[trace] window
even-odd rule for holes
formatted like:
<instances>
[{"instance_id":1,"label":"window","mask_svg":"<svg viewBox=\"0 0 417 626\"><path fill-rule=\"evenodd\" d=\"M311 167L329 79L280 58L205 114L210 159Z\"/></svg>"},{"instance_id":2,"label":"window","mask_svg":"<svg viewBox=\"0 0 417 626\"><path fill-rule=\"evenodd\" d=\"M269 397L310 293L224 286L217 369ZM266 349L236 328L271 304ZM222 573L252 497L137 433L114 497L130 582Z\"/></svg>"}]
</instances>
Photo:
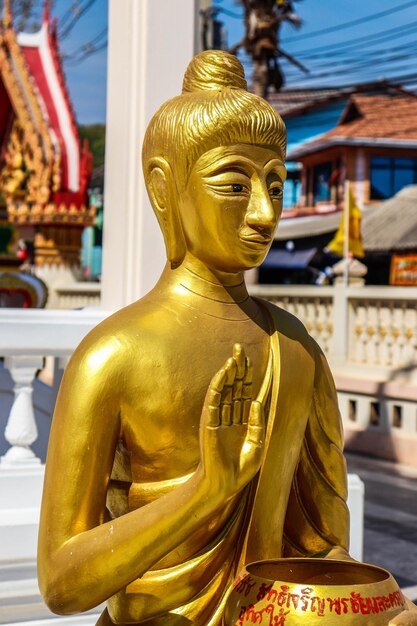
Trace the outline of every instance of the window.
<instances>
[{"instance_id":1,"label":"window","mask_svg":"<svg viewBox=\"0 0 417 626\"><path fill-rule=\"evenodd\" d=\"M313 182L314 204L322 202L328 202L331 198L330 180L332 172L332 162L326 162L319 165L314 166L313 171Z\"/></svg>"},{"instance_id":2,"label":"window","mask_svg":"<svg viewBox=\"0 0 417 626\"><path fill-rule=\"evenodd\" d=\"M349 399L348 402L348 419L351 421L356 421L357 415L357 401L355 400Z\"/></svg>"},{"instance_id":3,"label":"window","mask_svg":"<svg viewBox=\"0 0 417 626\"><path fill-rule=\"evenodd\" d=\"M379 402L371 402L370 405L370 409L369 422L371 426L378 426L380 423L380 406Z\"/></svg>"},{"instance_id":4,"label":"window","mask_svg":"<svg viewBox=\"0 0 417 626\"><path fill-rule=\"evenodd\" d=\"M283 204L284 211L292 208L300 204L301 196L301 165L290 163L287 166L287 177L284 185Z\"/></svg>"},{"instance_id":5,"label":"window","mask_svg":"<svg viewBox=\"0 0 417 626\"><path fill-rule=\"evenodd\" d=\"M393 408L393 418L392 423L395 428L401 428L402 426L402 406L398 405L394 405Z\"/></svg>"},{"instance_id":6,"label":"window","mask_svg":"<svg viewBox=\"0 0 417 626\"><path fill-rule=\"evenodd\" d=\"M372 157L370 161L370 173L371 199L380 200L390 198L403 188L404 186L417 183L417 159L404 158Z\"/></svg>"}]
</instances>

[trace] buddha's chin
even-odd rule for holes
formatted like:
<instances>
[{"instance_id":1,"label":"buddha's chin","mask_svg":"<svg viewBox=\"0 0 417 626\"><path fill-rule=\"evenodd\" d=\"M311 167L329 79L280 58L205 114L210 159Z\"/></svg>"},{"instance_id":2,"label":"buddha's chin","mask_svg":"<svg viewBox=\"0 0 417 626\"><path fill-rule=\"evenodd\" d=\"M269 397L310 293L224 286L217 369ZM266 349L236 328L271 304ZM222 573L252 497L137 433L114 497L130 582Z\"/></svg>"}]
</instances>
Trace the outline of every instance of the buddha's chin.
<instances>
[{"instance_id":1,"label":"buddha's chin","mask_svg":"<svg viewBox=\"0 0 417 626\"><path fill-rule=\"evenodd\" d=\"M244 264L246 266L241 269L246 270L255 268L261 265L265 259L268 253L271 246L254 242L252 245L245 245L245 249L244 260Z\"/></svg>"},{"instance_id":2,"label":"buddha's chin","mask_svg":"<svg viewBox=\"0 0 417 626\"><path fill-rule=\"evenodd\" d=\"M261 265L267 255L270 248L270 244L266 245L255 242L246 243L240 242L240 245L236 246L234 255L229 255L218 256L204 255L194 256L208 268L212 271L219 272L226 274L236 274L253 269Z\"/></svg>"}]
</instances>

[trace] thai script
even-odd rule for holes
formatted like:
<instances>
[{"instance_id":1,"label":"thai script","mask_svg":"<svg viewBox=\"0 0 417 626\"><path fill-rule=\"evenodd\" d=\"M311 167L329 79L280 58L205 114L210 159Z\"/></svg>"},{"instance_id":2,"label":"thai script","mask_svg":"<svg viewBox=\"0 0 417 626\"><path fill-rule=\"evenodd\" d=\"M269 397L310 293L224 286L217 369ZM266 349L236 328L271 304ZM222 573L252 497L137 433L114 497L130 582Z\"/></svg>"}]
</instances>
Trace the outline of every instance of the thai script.
<instances>
[{"instance_id":1,"label":"thai script","mask_svg":"<svg viewBox=\"0 0 417 626\"><path fill-rule=\"evenodd\" d=\"M290 611L286 611L283 609L279 609L278 612L272 603L259 610L255 609L254 605L250 604L251 605L241 607L239 618L239 624L261 624L271 626L285 626L286 617Z\"/></svg>"},{"instance_id":2,"label":"thai script","mask_svg":"<svg viewBox=\"0 0 417 626\"><path fill-rule=\"evenodd\" d=\"M234 587L235 591L239 594L244 595L246 598L257 583L249 576L239 576L236 581Z\"/></svg>"},{"instance_id":3,"label":"thai script","mask_svg":"<svg viewBox=\"0 0 417 626\"><path fill-rule=\"evenodd\" d=\"M250 604L242 608L238 623L259 623L277 626L285 623L285 615L295 612L314 613L320 617L331 614L336 615L357 614L368 615L381 613L394 608L401 608L405 606L405 600L400 590L385 595L371 596L364 596L356 591L352 591L345 597L320 597L316 595L314 587L305 587L298 593L292 593L289 585L283 585L274 589L272 583L268 584L262 583L256 586L256 582L248 575L237 580L235 584L235 592L247 598L250 594L250 599L256 598L256 602L266 604L265 608L257 610L257 605ZM274 613L274 609L278 609L279 613Z\"/></svg>"},{"instance_id":4,"label":"thai script","mask_svg":"<svg viewBox=\"0 0 417 626\"><path fill-rule=\"evenodd\" d=\"M386 596L382 596L362 597L361 593L352 591L348 598L327 598L329 605L330 611L339 615L350 612L354 614L360 613L363 615L376 614L387 611L392 608L399 608L403 607L405 603L403 595L399 590L391 593Z\"/></svg>"}]
</instances>

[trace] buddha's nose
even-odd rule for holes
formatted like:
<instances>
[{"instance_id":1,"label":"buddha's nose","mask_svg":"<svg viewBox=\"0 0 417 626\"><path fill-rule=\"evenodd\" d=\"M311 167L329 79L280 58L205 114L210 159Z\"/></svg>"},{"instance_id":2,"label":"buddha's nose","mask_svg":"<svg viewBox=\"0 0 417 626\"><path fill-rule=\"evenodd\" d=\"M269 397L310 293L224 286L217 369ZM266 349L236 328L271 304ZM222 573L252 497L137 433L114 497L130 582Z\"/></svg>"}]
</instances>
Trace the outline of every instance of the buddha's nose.
<instances>
[{"instance_id":1,"label":"buddha's nose","mask_svg":"<svg viewBox=\"0 0 417 626\"><path fill-rule=\"evenodd\" d=\"M277 218L271 199L267 190L266 189L262 189L253 194L246 215L246 224L256 230L271 232L275 229Z\"/></svg>"}]
</instances>

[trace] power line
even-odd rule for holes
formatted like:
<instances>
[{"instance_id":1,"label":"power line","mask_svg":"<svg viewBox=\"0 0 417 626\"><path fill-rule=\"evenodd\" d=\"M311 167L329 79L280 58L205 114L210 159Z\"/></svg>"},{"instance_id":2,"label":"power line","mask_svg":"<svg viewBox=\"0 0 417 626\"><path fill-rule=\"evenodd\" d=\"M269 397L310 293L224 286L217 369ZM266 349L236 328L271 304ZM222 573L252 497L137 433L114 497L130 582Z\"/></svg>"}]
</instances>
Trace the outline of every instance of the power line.
<instances>
[{"instance_id":1,"label":"power line","mask_svg":"<svg viewBox=\"0 0 417 626\"><path fill-rule=\"evenodd\" d=\"M417 0L412 0L396 7L377 13L373 14L334 26L303 34L302 37L293 37L283 40L283 44L286 44L295 41L305 40L306 38L310 38L348 28L380 18L406 9L417 5Z\"/></svg>"},{"instance_id":2,"label":"power line","mask_svg":"<svg viewBox=\"0 0 417 626\"><path fill-rule=\"evenodd\" d=\"M309 81L308 82L322 78L326 78L330 76L334 77L337 76L346 76L347 74L351 74L364 69L369 68L369 71L364 73L368 74L374 72L374 67L369 67L369 63L363 63L363 64L350 67L347 67L336 70L333 70L328 72L324 71L313 75L309 75L305 77L305 81ZM406 71L410 69L407 65L399 67L389 68L384 71ZM380 65L384 66L384 62L372 64L378 66L378 73L380 74L381 70Z\"/></svg>"},{"instance_id":3,"label":"power line","mask_svg":"<svg viewBox=\"0 0 417 626\"><path fill-rule=\"evenodd\" d=\"M388 48L384 47L371 50L367 50L361 47L357 54L349 55L349 51L337 51L331 56L340 57L329 61L329 56L324 54L317 54L315 58L316 62L309 63L310 76L306 80L311 81L326 77L330 75L335 76L342 74L348 74L354 72L359 72L365 70L369 67L368 74L378 68L378 73L381 73L381 66L385 67L384 71L389 73L398 71L398 63L407 59L414 60L417 52L417 48L415 40L406 44L399 45ZM294 73L294 69L290 66L285 70L285 75L288 80L298 80L300 75ZM408 27L407 34L408 35L417 30L417 24L413 24ZM392 39L392 28L391 33L390 41ZM325 58L325 62L319 61ZM374 40L373 45L377 45Z\"/></svg>"},{"instance_id":4,"label":"power line","mask_svg":"<svg viewBox=\"0 0 417 626\"><path fill-rule=\"evenodd\" d=\"M342 85L334 79L336 74L341 74L345 77L350 72L330 72L314 76L305 77L302 81L288 77L287 84L293 87L298 86L301 88L312 88L314 85L320 88L330 87L334 87L337 85L346 87L346 81L343 80ZM410 81L412 76L417 76L417 74L411 74L409 73L413 66L405 65L407 66L398 67L389 71L385 71L383 76L381 76L381 69L380 69L378 78L372 77L372 68L369 72L363 71L361 77L361 81L357 81L353 84L358 84L381 80L388 81L392 83L405 84L400 81L405 80ZM397 72L405 72L407 73L398 75ZM330 83L328 80L331 77L333 79Z\"/></svg>"},{"instance_id":5,"label":"power line","mask_svg":"<svg viewBox=\"0 0 417 626\"><path fill-rule=\"evenodd\" d=\"M95 47L96 43L97 45L103 37L107 37L108 30L106 26L106 28L102 30L99 34L92 39L78 47L76 51L64 55L64 60L67 61L71 60L76 59L78 54L84 50L89 47Z\"/></svg>"},{"instance_id":6,"label":"power line","mask_svg":"<svg viewBox=\"0 0 417 626\"><path fill-rule=\"evenodd\" d=\"M61 41L67 37L72 30L75 25L84 14L95 4L96 0L87 0L86 4L77 11L74 15L72 19L59 33L59 37Z\"/></svg>"},{"instance_id":7,"label":"power line","mask_svg":"<svg viewBox=\"0 0 417 626\"><path fill-rule=\"evenodd\" d=\"M417 30L417 23L415 21L407 25L402 25L375 33L331 44L299 51L293 51L292 53L302 57L307 56L310 58L321 56L329 57L327 54L321 55L320 52L330 51L334 54L340 54L347 50L354 49L358 47L362 48L363 42L369 45L374 45L390 39L394 36L397 38L410 35Z\"/></svg>"},{"instance_id":8,"label":"power line","mask_svg":"<svg viewBox=\"0 0 417 626\"><path fill-rule=\"evenodd\" d=\"M399 75L395 74L392 76L384 78L379 78L378 80L370 81L368 80L360 82L357 81L349 83L343 82L343 89L347 91L350 89L354 89L362 84L366 84L370 82L376 82L374 83L383 82L388 82L399 87L408 84L412 84L417 83L417 72L411 72L413 73L401 74ZM340 85L333 84L329 85L321 85L316 88L321 89L319 88L325 89L340 88ZM291 85L291 89L303 89L304 85L304 78L299 88L295 83Z\"/></svg>"},{"instance_id":9,"label":"power line","mask_svg":"<svg viewBox=\"0 0 417 626\"><path fill-rule=\"evenodd\" d=\"M72 1L69 7L62 17L59 18L59 23L61 28L63 28L68 21L69 20L73 18L76 13L76 7L80 0L72 0Z\"/></svg>"},{"instance_id":10,"label":"power line","mask_svg":"<svg viewBox=\"0 0 417 626\"><path fill-rule=\"evenodd\" d=\"M415 57L417 52L417 43L415 42L406 45L402 45L391 48L384 48L370 51L366 51L355 56L349 56L331 61L326 60L324 64L323 63L309 64L309 69L313 74L316 69L345 66L346 64L350 65L353 63L363 62L367 63L371 61L375 64L389 61L393 62L404 59L404 58ZM388 53L398 53L387 57Z\"/></svg>"},{"instance_id":11,"label":"power line","mask_svg":"<svg viewBox=\"0 0 417 626\"><path fill-rule=\"evenodd\" d=\"M73 65L77 65L81 63L88 58L97 53L107 48L108 44L107 40L100 45L91 47L87 44L83 45L84 50L79 57L68 57L66 60L67 63Z\"/></svg>"}]
</instances>

